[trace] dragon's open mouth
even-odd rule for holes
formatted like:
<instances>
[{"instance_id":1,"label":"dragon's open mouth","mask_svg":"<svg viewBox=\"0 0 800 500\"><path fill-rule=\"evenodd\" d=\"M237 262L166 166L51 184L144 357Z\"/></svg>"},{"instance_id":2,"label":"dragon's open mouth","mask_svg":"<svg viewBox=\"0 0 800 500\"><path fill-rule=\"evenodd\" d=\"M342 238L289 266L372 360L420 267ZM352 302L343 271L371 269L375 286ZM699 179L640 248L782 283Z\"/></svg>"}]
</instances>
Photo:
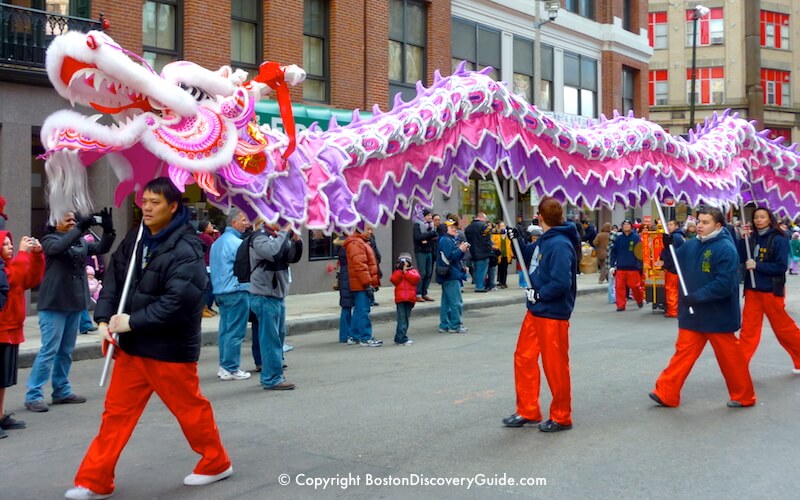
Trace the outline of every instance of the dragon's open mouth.
<instances>
[{"instance_id":1,"label":"dragon's open mouth","mask_svg":"<svg viewBox=\"0 0 800 500\"><path fill-rule=\"evenodd\" d=\"M74 93L85 94L77 87L82 84L87 86L90 90L92 97L88 104L99 112L110 114L116 114L127 110L136 109L144 111L153 111L153 107L145 96L141 92L111 78L93 64L85 63L71 57L66 56L62 64L60 75L63 84L70 89L69 93L72 98Z\"/></svg>"}]
</instances>

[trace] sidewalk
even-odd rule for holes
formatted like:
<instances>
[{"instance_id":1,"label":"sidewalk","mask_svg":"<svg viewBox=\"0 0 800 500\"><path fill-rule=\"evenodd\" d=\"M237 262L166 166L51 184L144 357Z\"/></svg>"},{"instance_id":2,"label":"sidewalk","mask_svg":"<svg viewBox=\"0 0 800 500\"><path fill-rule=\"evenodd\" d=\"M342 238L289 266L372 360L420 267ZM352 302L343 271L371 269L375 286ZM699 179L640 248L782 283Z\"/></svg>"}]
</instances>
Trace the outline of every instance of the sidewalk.
<instances>
[{"instance_id":1,"label":"sidewalk","mask_svg":"<svg viewBox=\"0 0 800 500\"><path fill-rule=\"evenodd\" d=\"M286 299L287 319L287 336L296 335L318 330L338 328L340 310L338 292L333 290L314 294L291 295ZM518 276L510 273L508 280L509 288L482 294L474 293L474 286L466 282L463 293L464 310L508 305L518 303L521 308L524 300L524 293L517 285ZM40 334L37 316L30 316L25 319L24 328L25 342L20 346L19 357L19 368L30 367L41 346ZM374 322L395 321L396 315L393 287L381 287L376 296L379 306L373 307L370 316ZM78 336L72 360L92 359L101 357L100 339L96 332ZM417 303L413 311L414 316L438 315L441 292L441 287L437 284L432 284L429 293L435 302ZM598 274L582 274L577 277L577 295L591 293L606 293L607 284L597 284ZM202 345L216 345L218 341L219 316L202 319Z\"/></svg>"}]
</instances>

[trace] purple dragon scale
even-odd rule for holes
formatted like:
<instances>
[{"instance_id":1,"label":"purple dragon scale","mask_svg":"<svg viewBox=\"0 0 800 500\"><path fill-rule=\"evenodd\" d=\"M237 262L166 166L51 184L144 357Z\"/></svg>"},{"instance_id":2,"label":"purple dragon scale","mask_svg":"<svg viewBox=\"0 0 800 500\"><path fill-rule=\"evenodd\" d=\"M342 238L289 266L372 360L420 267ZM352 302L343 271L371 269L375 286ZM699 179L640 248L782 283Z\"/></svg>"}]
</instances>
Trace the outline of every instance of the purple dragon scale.
<instances>
[{"instance_id":1,"label":"purple dragon scale","mask_svg":"<svg viewBox=\"0 0 800 500\"><path fill-rule=\"evenodd\" d=\"M669 135L658 125L633 116L602 117L589 127L575 127L548 116L488 76L489 69L470 73L462 63L450 77L436 73L432 86L417 85L417 97L406 103L397 96L393 110L383 112L375 105L372 117L362 119L357 109L349 126L339 126L333 118L327 132L314 125L296 135L296 151L285 161L281 156L290 141L281 131L257 123L254 105L269 92L267 86L225 66L214 72L186 61L169 64L157 75L101 32L71 33L56 38L48 48L46 68L53 86L66 99L112 116L111 127L69 110L56 111L41 127L54 218L65 211L90 209L85 169L103 159L118 175L117 203L157 175L168 175L180 189L195 181L219 208L240 207L249 217L331 232L384 223L396 216L410 217L420 205L431 206L436 189L451 194L457 183L467 184L473 172L488 178L495 171L516 182L520 191L532 190L592 208L602 205L632 206L667 197L691 204L729 205L749 200L791 217L800 216L800 158L796 144L787 146L767 138L768 133L730 112L713 115L689 134L689 141Z\"/></svg>"}]
</instances>

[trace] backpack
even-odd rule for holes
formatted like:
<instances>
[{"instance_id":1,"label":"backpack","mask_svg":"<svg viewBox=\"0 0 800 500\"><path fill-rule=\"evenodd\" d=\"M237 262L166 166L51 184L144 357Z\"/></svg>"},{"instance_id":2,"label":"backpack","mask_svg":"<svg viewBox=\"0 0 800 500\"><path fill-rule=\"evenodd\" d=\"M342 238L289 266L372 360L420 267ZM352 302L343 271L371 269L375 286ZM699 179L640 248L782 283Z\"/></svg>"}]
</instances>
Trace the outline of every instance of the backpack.
<instances>
[{"instance_id":1,"label":"backpack","mask_svg":"<svg viewBox=\"0 0 800 500\"><path fill-rule=\"evenodd\" d=\"M240 283L249 283L252 270L251 270L249 250L252 245L252 241L257 232L254 231L244 237L237 250L233 267L233 273L234 275Z\"/></svg>"}]
</instances>

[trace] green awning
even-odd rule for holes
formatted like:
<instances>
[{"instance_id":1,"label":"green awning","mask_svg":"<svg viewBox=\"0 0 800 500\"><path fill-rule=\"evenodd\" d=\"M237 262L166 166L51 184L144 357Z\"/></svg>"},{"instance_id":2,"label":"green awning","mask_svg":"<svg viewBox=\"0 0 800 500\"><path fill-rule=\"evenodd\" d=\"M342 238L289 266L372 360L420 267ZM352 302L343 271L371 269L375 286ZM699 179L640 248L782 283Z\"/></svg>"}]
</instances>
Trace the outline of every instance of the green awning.
<instances>
[{"instance_id":1,"label":"green awning","mask_svg":"<svg viewBox=\"0 0 800 500\"><path fill-rule=\"evenodd\" d=\"M311 126L312 123L317 122L322 130L327 130L331 117L335 115L339 125L345 125L350 123L352 119L352 110L343 109L321 106L316 106L292 103L292 107L297 130L299 132ZM260 125L268 125L284 132L283 123L280 116L279 106L277 101L267 100L262 100L255 104L255 111L259 118ZM363 118L371 117L373 113L361 111L359 115Z\"/></svg>"}]
</instances>

